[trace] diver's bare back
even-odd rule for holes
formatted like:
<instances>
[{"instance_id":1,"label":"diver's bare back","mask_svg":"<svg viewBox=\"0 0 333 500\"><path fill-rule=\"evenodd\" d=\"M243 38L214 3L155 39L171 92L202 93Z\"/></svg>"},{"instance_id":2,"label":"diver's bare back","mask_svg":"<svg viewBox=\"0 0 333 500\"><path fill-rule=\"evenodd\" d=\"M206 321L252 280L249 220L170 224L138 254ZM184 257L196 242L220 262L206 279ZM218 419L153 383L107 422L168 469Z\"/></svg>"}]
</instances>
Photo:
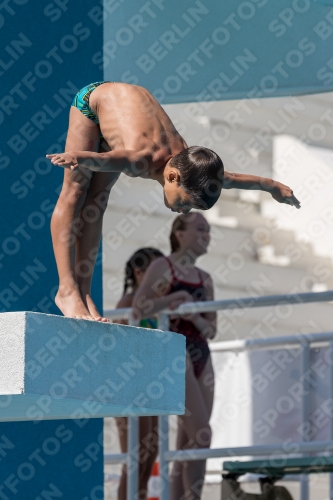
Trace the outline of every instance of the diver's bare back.
<instances>
[{"instance_id":1,"label":"diver's bare back","mask_svg":"<svg viewBox=\"0 0 333 500\"><path fill-rule=\"evenodd\" d=\"M124 83L106 83L96 88L90 96L89 105L99 118L101 131L111 150L122 149L140 151L146 150L151 151L150 162L150 168L155 169L165 165L170 158L183 150L187 145L176 129L166 113L149 91L141 87Z\"/></svg>"}]
</instances>

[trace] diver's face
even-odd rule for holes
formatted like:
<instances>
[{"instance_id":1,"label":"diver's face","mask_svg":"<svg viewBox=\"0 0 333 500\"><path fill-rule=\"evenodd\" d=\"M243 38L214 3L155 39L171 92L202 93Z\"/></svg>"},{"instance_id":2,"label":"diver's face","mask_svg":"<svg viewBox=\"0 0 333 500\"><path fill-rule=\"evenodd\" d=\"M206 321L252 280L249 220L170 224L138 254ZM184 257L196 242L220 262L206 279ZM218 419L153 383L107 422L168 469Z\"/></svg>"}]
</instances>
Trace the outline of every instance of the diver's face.
<instances>
[{"instance_id":1,"label":"diver's face","mask_svg":"<svg viewBox=\"0 0 333 500\"><path fill-rule=\"evenodd\" d=\"M171 209L171 211L184 214L188 214L192 208L195 208L190 195L186 193L184 189L180 184L180 178L178 169L168 166L165 173L164 192L164 202L167 208Z\"/></svg>"},{"instance_id":2,"label":"diver's face","mask_svg":"<svg viewBox=\"0 0 333 500\"><path fill-rule=\"evenodd\" d=\"M166 184L164 187L164 200L165 206L175 212L182 214L188 214L193 207L192 201L190 195L184 191L183 187L180 187L178 183L173 183L171 184Z\"/></svg>"}]
</instances>

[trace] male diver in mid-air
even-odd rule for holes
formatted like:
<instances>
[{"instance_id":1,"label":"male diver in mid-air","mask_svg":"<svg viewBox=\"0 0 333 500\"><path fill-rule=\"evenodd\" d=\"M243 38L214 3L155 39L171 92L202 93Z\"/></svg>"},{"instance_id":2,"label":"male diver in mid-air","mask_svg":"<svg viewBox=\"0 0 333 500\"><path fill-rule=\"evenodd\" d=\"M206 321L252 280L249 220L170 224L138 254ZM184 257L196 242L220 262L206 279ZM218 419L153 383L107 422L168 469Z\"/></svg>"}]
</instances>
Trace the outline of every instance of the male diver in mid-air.
<instances>
[{"instance_id":1,"label":"male diver in mid-air","mask_svg":"<svg viewBox=\"0 0 333 500\"><path fill-rule=\"evenodd\" d=\"M110 191L122 171L127 176L154 179L163 186L165 205L175 212L187 214L192 208L206 210L212 207L219 198L222 188L255 189L269 192L276 201L300 208L300 204L289 187L271 179L250 175L225 172L222 161L216 153L207 148L196 146L189 147L177 131L167 114L147 89L135 85L111 82L98 82L85 87L75 97L70 110L68 134L64 153L47 155L53 164L65 168L63 186L51 220L51 228L53 244L60 282L55 302L65 316L70 317L104 321L91 297L91 281L101 237L103 215L106 208Z\"/></svg>"}]
</instances>

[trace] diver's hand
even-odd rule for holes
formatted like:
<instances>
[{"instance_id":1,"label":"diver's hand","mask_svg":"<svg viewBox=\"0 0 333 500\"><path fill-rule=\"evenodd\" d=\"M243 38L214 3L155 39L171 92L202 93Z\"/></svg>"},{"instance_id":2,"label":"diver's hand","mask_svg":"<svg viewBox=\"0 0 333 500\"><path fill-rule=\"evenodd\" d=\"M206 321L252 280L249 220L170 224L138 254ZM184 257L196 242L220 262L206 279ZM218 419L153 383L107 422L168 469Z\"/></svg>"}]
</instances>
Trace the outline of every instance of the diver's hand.
<instances>
[{"instance_id":1,"label":"diver's hand","mask_svg":"<svg viewBox=\"0 0 333 500\"><path fill-rule=\"evenodd\" d=\"M277 201L277 202L287 204L296 207L297 209L301 208L300 202L299 201L294 195L292 189L287 186L282 184L283 183L276 183L276 185L271 192L272 197Z\"/></svg>"},{"instance_id":2,"label":"diver's hand","mask_svg":"<svg viewBox=\"0 0 333 500\"><path fill-rule=\"evenodd\" d=\"M75 152L65 152L67 153L62 153L52 154L46 155L46 158L50 159L52 164L65 168L69 169L73 171L79 168L78 160L77 156Z\"/></svg>"}]
</instances>

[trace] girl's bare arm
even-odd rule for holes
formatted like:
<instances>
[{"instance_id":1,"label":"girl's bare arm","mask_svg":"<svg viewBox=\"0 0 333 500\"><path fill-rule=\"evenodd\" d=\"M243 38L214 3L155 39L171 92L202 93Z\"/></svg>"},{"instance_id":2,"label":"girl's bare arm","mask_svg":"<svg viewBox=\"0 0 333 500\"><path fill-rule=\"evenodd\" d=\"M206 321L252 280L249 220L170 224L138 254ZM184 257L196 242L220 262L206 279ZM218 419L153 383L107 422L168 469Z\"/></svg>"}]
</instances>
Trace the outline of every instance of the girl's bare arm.
<instances>
[{"instance_id":1,"label":"girl's bare arm","mask_svg":"<svg viewBox=\"0 0 333 500\"><path fill-rule=\"evenodd\" d=\"M169 266L165 259L161 258L153 261L146 272L142 282L134 297L132 305L132 310L134 318L138 320L148 317L164 309L178 307L180 304L193 301L193 298L187 292L183 291L175 292L168 295L161 295L166 292L170 284L170 271ZM200 314L198 313L185 315L184 318L189 319L197 327L201 334L208 338L213 338L216 333L216 312ZM205 286L207 294L207 300L214 300L213 284L210 276L207 274L205 280Z\"/></svg>"},{"instance_id":2,"label":"girl's bare arm","mask_svg":"<svg viewBox=\"0 0 333 500\"><path fill-rule=\"evenodd\" d=\"M217 318L216 312L208 312L206 313L197 313L188 318L196 327L205 338L211 339L215 337L217 328L216 322ZM204 285L206 290L206 295L207 301L214 301L214 294L213 283L211 277L207 274L204 281Z\"/></svg>"},{"instance_id":3,"label":"girl's bare arm","mask_svg":"<svg viewBox=\"0 0 333 500\"><path fill-rule=\"evenodd\" d=\"M155 314L164 309L168 308L170 304L176 300L181 299L185 297L186 292L175 292L165 296L170 284L170 274L169 265L164 258L158 258L152 262L146 271L142 282L135 294L132 305L132 312L135 319L138 320L148 317Z\"/></svg>"}]
</instances>

